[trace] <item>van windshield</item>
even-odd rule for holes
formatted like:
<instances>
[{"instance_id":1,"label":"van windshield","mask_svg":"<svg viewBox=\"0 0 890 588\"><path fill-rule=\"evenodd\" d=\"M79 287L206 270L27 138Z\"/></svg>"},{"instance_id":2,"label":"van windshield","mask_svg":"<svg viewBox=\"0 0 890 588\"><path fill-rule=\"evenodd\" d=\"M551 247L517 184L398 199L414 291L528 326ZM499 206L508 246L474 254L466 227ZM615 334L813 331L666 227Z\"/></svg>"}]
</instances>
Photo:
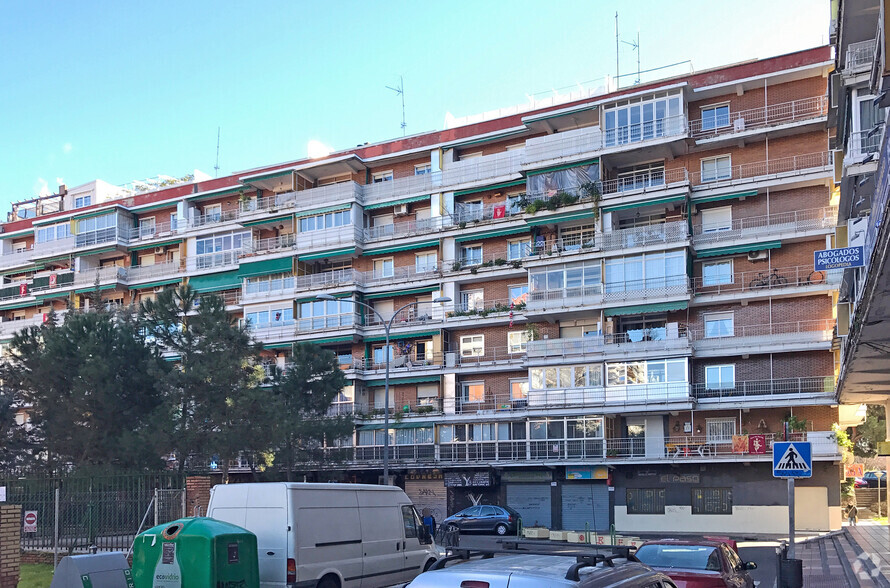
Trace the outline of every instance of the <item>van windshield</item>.
<instances>
[{"instance_id":1,"label":"van windshield","mask_svg":"<svg viewBox=\"0 0 890 588\"><path fill-rule=\"evenodd\" d=\"M667 545L651 544L640 547L636 553L637 558L645 564L653 567L668 568L678 568L713 571L720 571L721 567L718 553L716 548L712 546L690 545Z\"/></svg>"}]
</instances>

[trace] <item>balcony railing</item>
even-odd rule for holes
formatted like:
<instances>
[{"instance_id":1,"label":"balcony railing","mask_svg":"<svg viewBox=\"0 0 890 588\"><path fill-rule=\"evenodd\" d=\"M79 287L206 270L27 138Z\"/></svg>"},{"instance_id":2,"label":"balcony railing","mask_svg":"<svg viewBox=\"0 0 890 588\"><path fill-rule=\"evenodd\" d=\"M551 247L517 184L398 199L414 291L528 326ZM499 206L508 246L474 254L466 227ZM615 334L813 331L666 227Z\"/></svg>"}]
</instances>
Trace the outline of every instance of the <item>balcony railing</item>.
<instances>
[{"instance_id":1,"label":"balcony railing","mask_svg":"<svg viewBox=\"0 0 890 588\"><path fill-rule=\"evenodd\" d=\"M299 276L295 276L294 288L299 291L304 290L335 287L343 285L350 285L360 283L360 273L353 269L346 269Z\"/></svg>"},{"instance_id":2,"label":"balcony railing","mask_svg":"<svg viewBox=\"0 0 890 588\"><path fill-rule=\"evenodd\" d=\"M819 208L732 219L731 223L716 223L708 225L697 225L693 227L694 236L693 240L696 245L712 243L720 243L729 240L793 231L794 232L833 228L837 221L837 207L824 207Z\"/></svg>"},{"instance_id":3,"label":"balcony railing","mask_svg":"<svg viewBox=\"0 0 890 588\"><path fill-rule=\"evenodd\" d=\"M717 168L713 171L699 171L690 173L691 182L696 189L707 189L733 185L782 176L793 176L822 171L829 171L832 164L831 152L826 151L782 158L777 158L759 162Z\"/></svg>"},{"instance_id":4,"label":"balcony railing","mask_svg":"<svg viewBox=\"0 0 890 588\"><path fill-rule=\"evenodd\" d=\"M179 262L170 261L158 264L141 266L131 266L126 268L127 282L132 284L157 278L170 277L176 275L182 270Z\"/></svg>"},{"instance_id":5,"label":"balcony railing","mask_svg":"<svg viewBox=\"0 0 890 588\"><path fill-rule=\"evenodd\" d=\"M452 304L450 308L446 308L446 317L449 321L472 320L477 320L486 318L490 316L506 316L512 311L514 315L518 315L524 310L526 305L524 299L516 300L506 298L504 299L487 299L480 301L479 300Z\"/></svg>"},{"instance_id":6,"label":"balcony railing","mask_svg":"<svg viewBox=\"0 0 890 588\"><path fill-rule=\"evenodd\" d=\"M707 278L697 277L693 279L693 289L696 295L722 294L746 292L761 292L792 287L825 287L828 277L824 271L814 271L812 265L805 265L753 271L736 272L731 275L723 276L715 276Z\"/></svg>"},{"instance_id":7,"label":"balcony railing","mask_svg":"<svg viewBox=\"0 0 890 588\"><path fill-rule=\"evenodd\" d=\"M523 150L517 149L479 157L447 163L442 173L442 186L454 186L501 177L510 176L520 173Z\"/></svg>"},{"instance_id":8,"label":"balcony railing","mask_svg":"<svg viewBox=\"0 0 890 588\"><path fill-rule=\"evenodd\" d=\"M367 228L364 229L364 239L366 242L390 239L430 233L444 230L451 227L453 223L450 216L442 216L425 219L404 221L391 224Z\"/></svg>"},{"instance_id":9,"label":"balcony railing","mask_svg":"<svg viewBox=\"0 0 890 588\"><path fill-rule=\"evenodd\" d=\"M254 239L242 246L241 255L246 256L285 250L294 248L296 243L296 234L291 233L264 239Z\"/></svg>"},{"instance_id":10,"label":"balcony railing","mask_svg":"<svg viewBox=\"0 0 890 588\"><path fill-rule=\"evenodd\" d=\"M378 271L374 270L362 272L355 271L356 282L367 286L387 283L431 279L434 279L441 276L441 272L438 265L434 266L424 265L418 268L415 264L415 266L396 267L385 271Z\"/></svg>"},{"instance_id":11,"label":"balcony railing","mask_svg":"<svg viewBox=\"0 0 890 588\"><path fill-rule=\"evenodd\" d=\"M690 121L690 133L695 139L707 138L749 130L813 119L827 116L827 98L823 96L816 96L767 106L733 112L705 123L701 119Z\"/></svg>"},{"instance_id":12,"label":"balcony railing","mask_svg":"<svg viewBox=\"0 0 890 588\"><path fill-rule=\"evenodd\" d=\"M463 367L501 365L506 365L512 363L518 363L524 360L525 356L525 350L523 346L511 347L495 347L485 346L481 352L464 354L459 351L446 353L446 365L452 361L452 356L457 365Z\"/></svg>"},{"instance_id":13,"label":"balcony railing","mask_svg":"<svg viewBox=\"0 0 890 588\"><path fill-rule=\"evenodd\" d=\"M362 241L363 231L355 225L348 225L342 227L297 233L296 236L296 248L303 250L321 247L360 244Z\"/></svg>"},{"instance_id":14,"label":"balcony railing","mask_svg":"<svg viewBox=\"0 0 890 588\"><path fill-rule=\"evenodd\" d=\"M35 253L33 247L22 251L6 253L0 256L0 265L5 268L10 268L19 265L25 265L33 258Z\"/></svg>"},{"instance_id":15,"label":"balcony railing","mask_svg":"<svg viewBox=\"0 0 890 588\"><path fill-rule=\"evenodd\" d=\"M242 200L239 205L241 216L248 216L290 208L294 208L297 200L296 192L286 192L254 199Z\"/></svg>"},{"instance_id":16,"label":"balcony railing","mask_svg":"<svg viewBox=\"0 0 890 588\"><path fill-rule=\"evenodd\" d=\"M353 181L349 181L283 194L288 198L294 197L294 206L297 211L329 206L342 203L363 203L363 187Z\"/></svg>"},{"instance_id":17,"label":"balcony railing","mask_svg":"<svg viewBox=\"0 0 890 588\"><path fill-rule=\"evenodd\" d=\"M716 345L723 345L732 346L738 344L740 339L768 337L772 340L781 339L792 339L804 333L829 333L828 340L836 322L834 319L819 319L815 320L784 322L779 322L755 325L734 325L732 334L725 335L714 333L708 334L704 329L694 329L689 331L690 338L696 341L712 343Z\"/></svg>"},{"instance_id":18,"label":"balcony railing","mask_svg":"<svg viewBox=\"0 0 890 588\"><path fill-rule=\"evenodd\" d=\"M854 70L870 68L875 58L876 39L872 39L849 44L848 45L844 63L844 70Z\"/></svg>"},{"instance_id":19,"label":"balcony railing","mask_svg":"<svg viewBox=\"0 0 890 588\"><path fill-rule=\"evenodd\" d=\"M351 312L338 315L331 315L316 317L295 319L297 333L304 333L328 330L348 329L354 327L359 321L359 317Z\"/></svg>"},{"instance_id":20,"label":"balcony railing","mask_svg":"<svg viewBox=\"0 0 890 588\"><path fill-rule=\"evenodd\" d=\"M528 358L566 358L606 352L612 349L630 353L640 353L654 351L681 351L689 348L689 337L684 326L680 325L671 333L665 328L640 329L625 333L574 338L563 338L532 341L528 343Z\"/></svg>"},{"instance_id":21,"label":"balcony railing","mask_svg":"<svg viewBox=\"0 0 890 588\"><path fill-rule=\"evenodd\" d=\"M509 203L504 202L487 205L480 207L463 206L459 203L455 205L454 224L459 225L462 223L473 223L487 221L508 219L514 216L523 214L524 210Z\"/></svg>"},{"instance_id":22,"label":"balcony railing","mask_svg":"<svg viewBox=\"0 0 890 588\"><path fill-rule=\"evenodd\" d=\"M603 137L600 127L592 126L528 139L522 157L522 164L528 164L584 154L601 150L603 146Z\"/></svg>"},{"instance_id":23,"label":"balcony railing","mask_svg":"<svg viewBox=\"0 0 890 588\"><path fill-rule=\"evenodd\" d=\"M435 172L425 174L409 176L386 181L369 184L362 186L364 205L368 205L387 202L388 200L411 194L429 193L441 185L442 177L442 172Z\"/></svg>"},{"instance_id":24,"label":"balcony railing","mask_svg":"<svg viewBox=\"0 0 890 588\"><path fill-rule=\"evenodd\" d=\"M653 140L677 136L685 136L687 132L686 115L678 115L651 121L647 121L604 130L604 147L618 147Z\"/></svg>"},{"instance_id":25,"label":"balcony railing","mask_svg":"<svg viewBox=\"0 0 890 588\"><path fill-rule=\"evenodd\" d=\"M192 217L189 223L189 227L195 228L235 221L240 217L241 213L240 209L232 209L223 211L205 214L196 215Z\"/></svg>"},{"instance_id":26,"label":"balcony railing","mask_svg":"<svg viewBox=\"0 0 890 588\"><path fill-rule=\"evenodd\" d=\"M239 258L242 254L242 249L232 249L234 250L223 251L215 253L194 256L194 268L200 270L239 264Z\"/></svg>"},{"instance_id":27,"label":"balcony railing","mask_svg":"<svg viewBox=\"0 0 890 588\"><path fill-rule=\"evenodd\" d=\"M642 298L653 298L686 296L690 293L688 276L682 275L620 282L607 283L603 285L603 299L607 302L634 300Z\"/></svg>"},{"instance_id":28,"label":"balcony railing","mask_svg":"<svg viewBox=\"0 0 890 588\"><path fill-rule=\"evenodd\" d=\"M431 371L440 370L444 365L444 353L431 353L418 358L418 356L409 354L392 357L390 363L390 369L392 373ZM381 372L385 371L385 362L382 357L375 358L370 357L366 358L357 358L351 361L353 369L364 372ZM397 380L390 383L397 384Z\"/></svg>"},{"instance_id":29,"label":"balcony railing","mask_svg":"<svg viewBox=\"0 0 890 588\"><path fill-rule=\"evenodd\" d=\"M681 220L652 225L622 229L606 232L601 235L601 249L606 250L614 250L653 245L658 245L684 242L688 237L687 221Z\"/></svg>"},{"instance_id":30,"label":"balcony railing","mask_svg":"<svg viewBox=\"0 0 890 588\"><path fill-rule=\"evenodd\" d=\"M878 152L880 148L880 143L882 136L880 131L867 130L863 131L852 132L848 140L847 153L847 158L854 158Z\"/></svg>"},{"instance_id":31,"label":"balcony railing","mask_svg":"<svg viewBox=\"0 0 890 588\"><path fill-rule=\"evenodd\" d=\"M73 283L77 285L84 284L93 284L97 282L104 283L111 281L125 282L127 274L127 268L116 266L109 267L84 269L79 272L75 273L74 279Z\"/></svg>"},{"instance_id":32,"label":"balcony railing","mask_svg":"<svg viewBox=\"0 0 890 588\"><path fill-rule=\"evenodd\" d=\"M614 179L605 180L601 182L601 192L605 195L641 192L652 192L686 184L689 180L686 168L667 170L661 168L637 172Z\"/></svg>"},{"instance_id":33,"label":"balcony railing","mask_svg":"<svg viewBox=\"0 0 890 588\"><path fill-rule=\"evenodd\" d=\"M401 310L394 315L383 314L383 321L376 313L369 311L365 312L364 326L368 328L382 327L385 322L389 322L392 318L392 326L395 328L417 324L423 324L435 322L441 322L442 313L435 310L435 305L424 304L417 307L411 307Z\"/></svg>"},{"instance_id":34,"label":"balcony railing","mask_svg":"<svg viewBox=\"0 0 890 588\"><path fill-rule=\"evenodd\" d=\"M155 240L172 236L180 225L186 226L186 222L165 222L163 223L156 223L153 225L143 225L126 229L122 228L122 235L127 239L130 244Z\"/></svg>"},{"instance_id":35,"label":"balcony railing","mask_svg":"<svg viewBox=\"0 0 890 588\"><path fill-rule=\"evenodd\" d=\"M766 380L740 381L725 383L697 383L693 385L693 394L698 399L719 399L773 396L835 395L835 380L833 376L816 376L814 377L804 377Z\"/></svg>"}]
</instances>

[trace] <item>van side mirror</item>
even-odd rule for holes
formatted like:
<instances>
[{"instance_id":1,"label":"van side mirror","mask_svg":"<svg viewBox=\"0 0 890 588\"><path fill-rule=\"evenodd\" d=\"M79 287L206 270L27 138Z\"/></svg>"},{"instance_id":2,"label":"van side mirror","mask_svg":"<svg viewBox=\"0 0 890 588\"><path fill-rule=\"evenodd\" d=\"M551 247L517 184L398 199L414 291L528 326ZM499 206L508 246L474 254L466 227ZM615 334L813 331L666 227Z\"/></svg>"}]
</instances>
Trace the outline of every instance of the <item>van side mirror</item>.
<instances>
[{"instance_id":1,"label":"van side mirror","mask_svg":"<svg viewBox=\"0 0 890 588\"><path fill-rule=\"evenodd\" d=\"M757 569L758 566L757 566L756 562L750 561L752 562L745 562L744 565L744 569L748 570L752 570Z\"/></svg>"}]
</instances>

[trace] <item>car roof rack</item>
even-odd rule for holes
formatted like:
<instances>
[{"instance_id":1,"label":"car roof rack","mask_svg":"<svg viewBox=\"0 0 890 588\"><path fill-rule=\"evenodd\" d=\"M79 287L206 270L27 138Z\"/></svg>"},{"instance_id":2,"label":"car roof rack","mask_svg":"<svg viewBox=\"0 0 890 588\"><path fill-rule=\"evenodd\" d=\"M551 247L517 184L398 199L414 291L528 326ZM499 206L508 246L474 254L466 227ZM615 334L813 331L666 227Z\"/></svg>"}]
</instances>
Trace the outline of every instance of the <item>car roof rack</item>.
<instances>
[{"instance_id":1,"label":"car roof rack","mask_svg":"<svg viewBox=\"0 0 890 588\"><path fill-rule=\"evenodd\" d=\"M502 541L502 549L485 549L453 548L451 554L438 560L431 566L430 570L441 570L453 561L466 561L472 558L489 559L497 555L542 555L564 557L576 557L576 563L571 566L564 577L568 580L580 581L579 571L586 567L594 567L600 564L610 567L614 567L614 560L621 559L632 562L640 562L631 552L633 548L625 546L592 546L586 549L582 548L568 550L564 549L526 549L524 545L535 545L535 541ZM612 553L601 553L608 550Z\"/></svg>"}]
</instances>

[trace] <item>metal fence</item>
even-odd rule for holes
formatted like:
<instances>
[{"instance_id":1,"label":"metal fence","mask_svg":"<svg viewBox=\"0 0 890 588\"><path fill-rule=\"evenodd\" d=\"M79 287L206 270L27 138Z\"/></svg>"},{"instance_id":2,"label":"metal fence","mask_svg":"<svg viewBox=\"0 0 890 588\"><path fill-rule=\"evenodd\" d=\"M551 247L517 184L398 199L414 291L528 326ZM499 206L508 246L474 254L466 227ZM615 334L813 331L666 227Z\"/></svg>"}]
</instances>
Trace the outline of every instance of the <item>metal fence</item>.
<instances>
[{"instance_id":1,"label":"metal fence","mask_svg":"<svg viewBox=\"0 0 890 588\"><path fill-rule=\"evenodd\" d=\"M0 478L0 486L6 486L7 502L22 505L23 527L21 546L23 550L56 551L60 556L76 552L85 552L94 547L100 551L127 551L140 530L185 516L185 486L183 477L175 473L166 472L157 474L142 474L103 476L85 476L35 477L8 479ZM36 523L25 525L25 515L32 512L36 514Z\"/></svg>"}]
</instances>

